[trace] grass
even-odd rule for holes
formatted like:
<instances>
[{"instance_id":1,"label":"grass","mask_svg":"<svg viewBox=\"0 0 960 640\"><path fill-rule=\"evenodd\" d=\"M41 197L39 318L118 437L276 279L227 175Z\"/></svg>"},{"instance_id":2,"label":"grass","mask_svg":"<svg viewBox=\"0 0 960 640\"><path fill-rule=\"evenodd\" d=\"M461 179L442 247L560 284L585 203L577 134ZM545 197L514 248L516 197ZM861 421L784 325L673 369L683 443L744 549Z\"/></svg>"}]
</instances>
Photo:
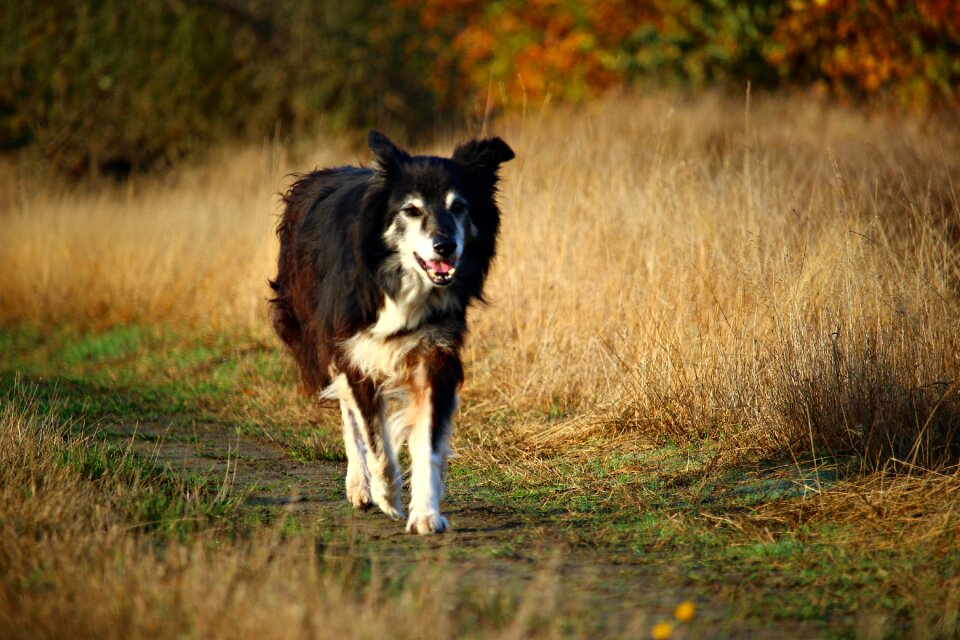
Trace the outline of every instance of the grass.
<instances>
[{"instance_id":1,"label":"grass","mask_svg":"<svg viewBox=\"0 0 960 640\"><path fill-rule=\"evenodd\" d=\"M6 390L0 420L0 531L5 542L0 547L0 633L6 638L69 637L290 637L345 636L418 638L425 628L442 637L555 637L561 629L578 634L577 608L562 610L538 594L554 580L546 570L527 591L463 581L460 569L445 567L442 559L423 559L399 574L348 535L331 533L289 516L264 526L242 514L228 484L205 477L187 478L153 470L152 464L90 436L91 425L68 418L49 396L41 401L42 389L18 382ZM434 606L442 598L451 608Z\"/></svg>"},{"instance_id":2,"label":"grass","mask_svg":"<svg viewBox=\"0 0 960 640\"><path fill-rule=\"evenodd\" d=\"M563 532L572 545L625 552L748 618L810 620L855 636L955 637L960 575L955 514L960 500L959 316L960 134L949 123L861 113L805 98L760 97L751 103L711 93L688 99L665 95L611 98L576 110L542 109L499 125L519 158L505 167L502 196L505 219L499 254L488 287L490 304L473 309L451 484ZM41 414L55 395L64 414L90 421L217 421L280 444L305 463L342 460L335 412L316 412L295 393L296 375L267 326L266 279L274 273L276 197L291 171L364 160L366 153L324 140L315 146L224 149L216 161L116 188L40 187L15 174L0 199L6 241L0 247L1 383L10 390L16 373L37 386ZM506 632L524 606L485 602L493 635ZM193 632L211 631L196 609L185 615ZM270 581L261 592L278 598L288 587ZM447 143L423 151L448 153Z\"/></svg>"},{"instance_id":3,"label":"grass","mask_svg":"<svg viewBox=\"0 0 960 640\"><path fill-rule=\"evenodd\" d=\"M923 629L947 619L951 579L960 569L960 559L954 547L957 531L952 514L957 504L957 477L943 473L862 473L858 458L824 460L811 456L778 465L726 465L714 472L718 448L694 443L634 447L595 436L577 450L562 454L529 452L525 458L498 464L455 459L451 469L451 487L484 502L507 507L535 526L553 528L573 548L584 547L636 558L658 572L667 583L686 584L701 600L734 603L734 616L817 622L837 618L885 615L883 629ZM189 421L224 421L244 431L247 412L258 401L244 391L249 380L239 376L229 385L184 385L175 396L170 381L199 350L208 349L205 363L232 360L230 371L244 371L243 359L256 357L233 342L213 346L171 334L156 338L151 364L105 352L77 361L70 355L89 342L114 342L108 333L50 338L50 354L39 360L17 359L16 339L9 339L1 360L20 375L0 375L5 390L15 398L24 379L46 381L33 388L30 404L39 414L86 420L82 432L104 433L96 426L154 417L188 428ZM172 500L163 494L132 500L135 521L157 522L150 509L167 513L169 522L209 523L178 532L171 525L129 527L189 541L190 535L225 540L263 535L256 522L265 522L287 541L293 534L299 546L318 534L314 528L265 511L243 519L235 514L236 502L212 501L209 518L182 516L182 509L164 507ZM282 443L292 458L307 462L342 458L335 416L323 416L313 427L270 420L268 408L257 430ZM124 485L144 486L123 473L106 471L119 462L143 473L150 469L110 440L91 440L92 454L81 448L63 460L84 479L96 481L108 475ZM505 540L489 557L521 561L535 537L520 532L515 540ZM293 382L279 368L259 382L278 392ZM195 478L180 487L183 493L216 486L223 478ZM361 547L335 551L340 558L363 552ZM293 398L294 407L310 416L307 402ZM925 599L915 599L913 588L929 590ZM175 399L178 413L161 413Z\"/></svg>"}]
</instances>

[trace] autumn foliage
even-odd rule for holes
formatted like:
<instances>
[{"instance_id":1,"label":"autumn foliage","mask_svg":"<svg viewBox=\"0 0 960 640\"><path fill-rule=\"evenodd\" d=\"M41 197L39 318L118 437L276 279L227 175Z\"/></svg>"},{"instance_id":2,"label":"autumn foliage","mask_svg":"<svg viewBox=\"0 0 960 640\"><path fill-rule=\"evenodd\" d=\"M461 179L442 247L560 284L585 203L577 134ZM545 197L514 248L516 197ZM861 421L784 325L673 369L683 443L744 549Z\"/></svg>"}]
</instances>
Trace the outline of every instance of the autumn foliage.
<instances>
[{"instance_id":1,"label":"autumn foliage","mask_svg":"<svg viewBox=\"0 0 960 640\"><path fill-rule=\"evenodd\" d=\"M616 86L668 81L697 86L713 82L750 81L759 86L809 86L845 99L893 95L901 105L917 110L956 101L960 84L960 5L952 0L792 0L788 2L657 0L497 0L489 3L476 0L394 0L407 9L418 6L421 25L438 46L433 69L436 78L456 77L474 97L491 89L510 100L581 100Z\"/></svg>"},{"instance_id":2,"label":"autumn foliage","mask_svg":"<svg viewBox=\"0 0 960 640\"><path fill-rule=\"evenodd\" d=\"M956 101L960 87L960 4L952 0L888 0L881 2L864 2L856 0L818 0L814 2L791 2L791 9L777 22L767 59L784 80L795 82L814 82L838 96L877 94L888 89L905 105L915 109L921 109L937 103Z\"/></svg>"},{"instance_id":3,"label":"autumn foliage","mask_svg":"<svg viewBox=\"0 0 960 640\"><path fill-rule=\"evenodd\" d=\"M521 109L529 103L583 101L613 89L666 85L696 88L717 85L778 89L806 88L847 101L869 100L921 112L956 104L960 95L960 3L952 0L359 0L348 3L306 3L295 0L225 0L197 3L163 0L144 5L112 0L45 0L29 3L0 0L0 52L0 150L30 148L63 172L77 177L100 173L120 175L171 163L183 155L222 139L261 137L319 127L347 132L371 126L387 128L411 142L429 135L440 125L458 125L490 116L491 109Z\"/></svg>"}]
</instances>

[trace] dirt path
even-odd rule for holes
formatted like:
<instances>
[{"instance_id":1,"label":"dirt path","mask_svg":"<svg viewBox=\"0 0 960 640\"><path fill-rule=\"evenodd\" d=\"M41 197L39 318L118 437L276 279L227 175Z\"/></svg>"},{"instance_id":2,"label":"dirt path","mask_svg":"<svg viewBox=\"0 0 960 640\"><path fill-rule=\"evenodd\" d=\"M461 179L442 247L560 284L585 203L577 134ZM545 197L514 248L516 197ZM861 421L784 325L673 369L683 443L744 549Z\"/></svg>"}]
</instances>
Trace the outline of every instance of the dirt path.
<instances>
[{"instance_id":1,"label":"dirt path","mask_svg":"<svg viewBox=\"0 0 960 640\"><path fill-rule=\"evenodd\" d=\"M574 545L545 525L498 506L485 503L472 495L469 487L451 485L443 504L453 530L438 536L413 536L404 533L404 523L391 520L378 511L358 512L347 504L343 490L345 463L323 461L303 462L293 459L279 445L236 433L229 425L204 423L182 426L182 421L111 425L108 431L129 439L136 453L183 474L213 475L228 478L236 495L245 495L246 508L266 511L267 517L292 513L330 533L327 545L363 546L385 571L402 571L414 562L434 561L475 584L510 590L544 591L566 611L565 603L597 620L597 636L646 637L652 625L661 620L671 620L673 608L681 601L694 599L699 608L695 621L678 629L675 638L724 637L774 638L816 637L817 629L792 623L762 623L733 616L718 602L698 597L689 589L668 582L654 566L642 564L635 556L626 557Z\"/></svg>"}]
</instances>

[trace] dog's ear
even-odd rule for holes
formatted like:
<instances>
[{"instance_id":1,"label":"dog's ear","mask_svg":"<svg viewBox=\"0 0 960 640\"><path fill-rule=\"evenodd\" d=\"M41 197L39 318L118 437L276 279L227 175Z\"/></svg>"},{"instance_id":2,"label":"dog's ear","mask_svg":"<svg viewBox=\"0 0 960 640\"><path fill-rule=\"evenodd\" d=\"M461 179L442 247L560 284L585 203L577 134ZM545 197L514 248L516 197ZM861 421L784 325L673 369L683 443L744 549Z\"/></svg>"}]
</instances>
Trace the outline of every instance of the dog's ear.
<instances>
[{"instance_id":1,"label":"dog's ear","mask_svg":"<svg viewBox=\"0 0 960 640\"><path fill-rule=\"evenodd\" d=\"M516 156L511 148L499 137L483 139L475 139L457 146L452 154L452 160L463 167L472 172L495 173L501 163L511 160Z\"/></svg>"},{"instance_id":2,"label":"dog's ear","mask_svg":"<svg viewBox=\"0 0 960 640\"><path fill-rule=\"evenodd\" d=\"M368 134L368 145L373 154L376 166L381 173L388 174L393 172L400 167L401 164L410 158L409 154L398 147L384 134L375 130L371 130Z\"/></svg>"}]
</instances>

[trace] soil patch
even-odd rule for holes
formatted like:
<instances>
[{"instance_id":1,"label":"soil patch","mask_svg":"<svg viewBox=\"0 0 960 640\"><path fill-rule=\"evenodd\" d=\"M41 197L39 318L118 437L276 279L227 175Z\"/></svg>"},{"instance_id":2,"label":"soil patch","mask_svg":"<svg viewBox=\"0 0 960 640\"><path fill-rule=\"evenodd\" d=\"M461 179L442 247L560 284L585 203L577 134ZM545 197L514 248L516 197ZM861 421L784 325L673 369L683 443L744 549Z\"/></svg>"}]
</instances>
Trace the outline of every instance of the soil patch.
<instances>
[{"instance_id":1,"label":"soil patch","mask_svg":"<svg viewBox=\"0 0 960 640\"><path fill-rule=\"evenodd\" d=\"M406 535L403 521L393 521L377 510L358 512L346 502L343 485L346 463L320 460L307 462L294 459L278 444L238 433L229 425L214 423L186 424L182 421L110 424L106 432L129 441L135 453L178 473L223 477L235 494L245 496L244 508L257 511L267 520L291 514L316 530L333 556L339 548L362 551L385 575L398 574L434 561L439 570L449 570L475 586L536 595L560 604L559 610L582 613L590 618L585 625L599 636L645 637L654 623L671 619L675 605L689 599L697 603L696 620L679 627L674 637L748 637L753 638L818 637L824 629L790 621L765 622L743 619L716 598L706 598L679 584L661 567L644 563L636 555L604 552L576 544L544 523L477 498L468 486L450 485L443 509L451 524L451 530L439 536Z\"/></svg>"}]
</instances>

